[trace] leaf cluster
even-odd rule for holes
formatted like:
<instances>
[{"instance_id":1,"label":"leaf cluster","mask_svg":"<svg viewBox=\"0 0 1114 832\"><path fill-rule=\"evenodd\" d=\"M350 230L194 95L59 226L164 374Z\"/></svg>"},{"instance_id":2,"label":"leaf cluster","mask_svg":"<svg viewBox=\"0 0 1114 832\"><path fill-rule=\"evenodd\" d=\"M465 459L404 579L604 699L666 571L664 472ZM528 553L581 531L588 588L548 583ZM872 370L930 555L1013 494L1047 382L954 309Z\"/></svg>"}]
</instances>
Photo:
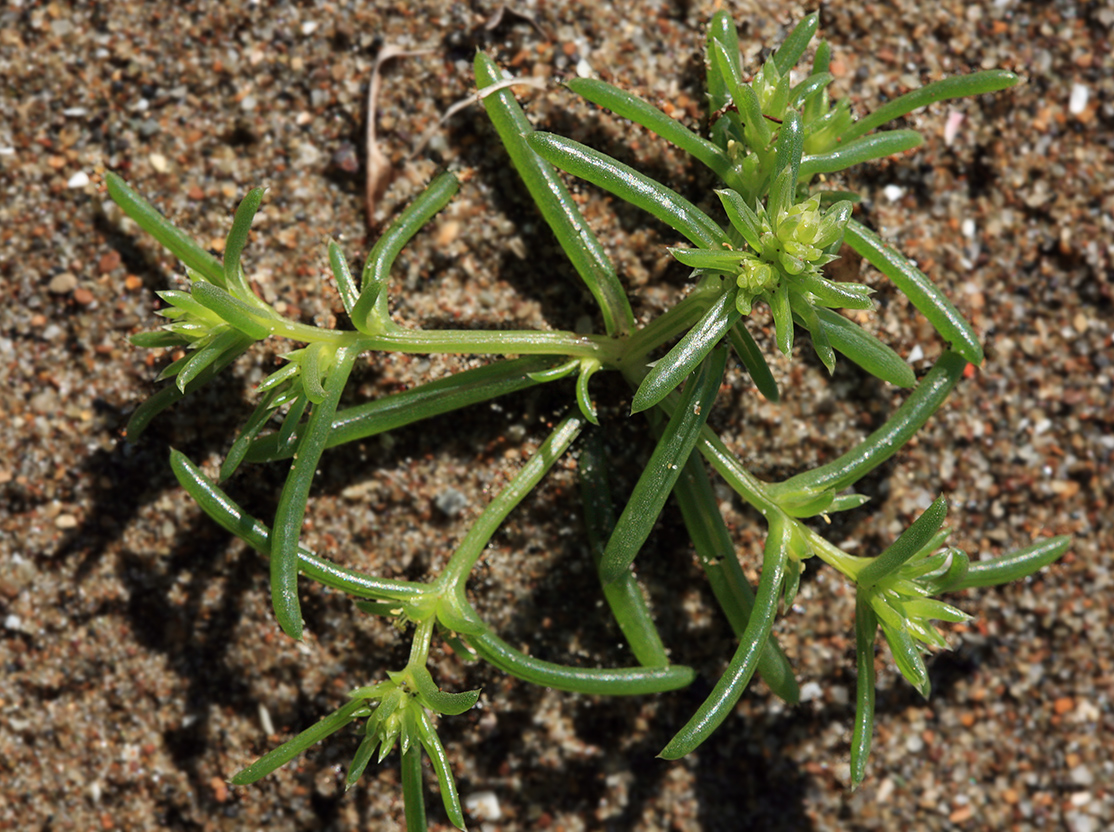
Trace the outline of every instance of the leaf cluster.
<instances>
[{"instance_id":1,"label":"leaf cluster","mask_svg":"<svg viewBox=\"0 0 1114 832\"><path fill-rule=\"evenodd\" d=\"M802 520L864 505L852 486L909 442L983 353L974 331L949 300L916 266L853 216L856 195L815 187L818 176L915 147L922 141L916 131L877 129L927 102L1002 90L1018 81L1011 73L988 71L941 81L895 99L861 120L828 93L830 48L821 41L802 80L791 77L817 32L818 15L806 17L746 82L734 24L723 10L711 20L706 48L710 131L701 137L652 105L600 80L574 79L571 92L634 122L690 154L717 176L720 217L713 217L668 186L599 151L559 135L534 131L494 61L480 52L473 65L483 104L507 155L600 312L602 332L403 329L390 318L391 267L402 248L455 195L460 183L449 171L439 174L376 242L357 281L338 245L328 245L328 258L351 328L312 327L285 318L252 292L240 260L264 191L252 190L238 208L220 262L111 173L108 194L146 231L183 261L191 289L161 292L163 329L133 337L135 345L183 350L159 377L174 381L135 411L127 432L133 441L157 413L205 384L258 341L274 337L291 341L285 364L257 387L258 405L226 452L218 480L231 478L244 463L289 461L272 523L248 516L213 479L177 450L169 461L181 485L214 520L268 557L275 619L290 637L302 637L298 576L349 593L362 611L414 627L409 663L355 690L342 708L237 774L232 783L252 783L340 728L363 719L363 734L346 778L351 787L375 755L379 762L399 746L408 829L425 828L420 751L432 760L449 822L465 826L452 775L432 717L460 713L474 705L480 692L448 693L438 689L427 668L430 641L437 633L465 660L479 659L533 684L593 694L642 695L672 690L693 681L693 669L670 661L670 633L662 634L632 568L669 498L676 498L689 538L738 645L712 692L660 753L671 760L694 750L724 722L756 672L786 702L798 701L798 680L772 633L776 617L793 604L806 559L818 557L855 586L858 693L851 758L853 783L864 778L874 717L874 640L880 628L899 670L924 696L929 694L924 651L948 646L931 621L963 621L967 616L937 595L1021 578L1054 561L1068 546L1067 538L1049 538L1001 559L973 563L960 549L944 547L946 502L941 497L886 550L874 558L845 552ZM370 576L319 557L299 541L316 470L328 450L525 389L576 377L568 410L511 481L479 514L442 570L420 582ZM500 638L474 609L464 589L473 568L502 523L562 457L577 453L586 543L610 610L636 663L622 668L588 668L531 657ZM777 483L757 479L708 424L730 360L739 361L764 397L776 403L783 394L747 322L767 307L780 353L791 358L798 327L830 373L838 353L888 384L912 390L888 421L837 459ZM668 250L692 271L693 288L677 305L645 324L636 323L620 277L565 185L560 171L588 181L661 220L688 243ZM921 380L895 351L837 310L875 307L866 286L829 279L825 271L845 243L883 272L950 346ZM489 355L486 366L343 409L339 403L356 361L376 351ZM648 460L620 509L611 491L612 465L588 382L625 387L648 439ZM715 496L709 468L762 516L768 528L756 587L748 581Z\"/></svg>"}]
</instances>

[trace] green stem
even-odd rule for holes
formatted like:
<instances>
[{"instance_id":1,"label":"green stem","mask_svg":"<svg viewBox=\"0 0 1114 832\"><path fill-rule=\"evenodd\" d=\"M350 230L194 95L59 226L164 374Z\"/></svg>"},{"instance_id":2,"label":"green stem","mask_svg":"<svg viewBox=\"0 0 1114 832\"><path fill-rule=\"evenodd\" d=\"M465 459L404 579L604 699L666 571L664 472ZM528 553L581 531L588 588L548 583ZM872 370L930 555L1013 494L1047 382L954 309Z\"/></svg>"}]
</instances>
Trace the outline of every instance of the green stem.
<instances>
[{"instance_id":1,"label":"green stem","mask_svg":"<svg viewBox=\"0 0 1114 832\"><path fill-rule=\"evenodd\" d=\"M580 415L568 415L553 431L504 489L492 500L473 524L433 586L443 593L463 593L464 582L492 536L508 515L536 486L556 461L568 448L579 434L586 421Z\"/></svg>"},{"instance_id":2,"label":"green stem","mask_svg":"<svg viewBox=\"0 0 1114 832\"><path fill-rule=\"evenodd\" d=\"M566 666L527 656L514 648L490 631L475 635L468 635L466 639L482 658L504 671L533 684L566 691L597 695L641 695L672 690L691 684L695 676L692 668L681 665L623 668L583 668Z\"/></svg>"},{"instance_id":3,"label":"green stem","mask_svg":"<svg viewBox=\"0 0 1114 832\"><path fill-rule=\"evenodd\" d=\"M412 643L408 666L424 668L427 663L432 636L436 622L435 614L419 622L416 627Z\"/></svg>"},{"instance_id":4,"label":"green stem","mask_svg":"<svg viewBox=\"0 0 1114 832\"><path fill-rule=\"evenodd\" d=\"M701 281L692 292L673 307L637 331L623 343L623 350L616 369L621 369L633 388L637 389L647 370L645 366L648 356L666 342L687 331L700 320L723 291L719 279Z\"/></svg>"},{"instance_id":5,"label":"green stem","mask_svg":"<svg viewBox=\"0 0 1114 832\"><path fill-rule=\"evenodd\" d=\"M182 453L172 449L170 453L170 464L180 484L206 514L227 531L235 535L266 556L271 555L271 530L263 522L248 514ZM322 584L358 597L382 600L417 600L431 591L427 584L373 577L347 568L318 557L299 545L298 552L299 570L308 577Z\"/></svg>"}]
</instances>

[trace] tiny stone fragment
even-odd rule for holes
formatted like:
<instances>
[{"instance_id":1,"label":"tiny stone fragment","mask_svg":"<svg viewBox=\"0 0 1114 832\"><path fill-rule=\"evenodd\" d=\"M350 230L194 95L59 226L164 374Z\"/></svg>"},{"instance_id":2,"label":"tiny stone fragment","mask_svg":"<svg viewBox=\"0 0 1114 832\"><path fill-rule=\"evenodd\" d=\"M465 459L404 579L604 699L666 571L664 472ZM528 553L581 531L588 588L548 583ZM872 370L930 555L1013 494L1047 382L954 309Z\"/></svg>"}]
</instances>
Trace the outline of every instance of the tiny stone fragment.
<instances>
[{"instance_id":1,"label":"tiny stone fragment","mask_svg":"<svg viewBox=\"0 0 1114 832\"><path fill-rule=\"evenodd\" d=\"M459 491L453 488L446 488L437 495L434 499L435 506L444 514L448 517L455 517L467 504L467 498Z\"/></svg>"},{"instance_id":2,"label":"tiny stone fragment","mask_svg":"<svg viewBox=\"0 0 1114 832\"><path fill-rule=\"evenodd\" d=\"M77 285L77 279L75 275L69 272L62 272L51 279L48 288L51 293L56 294L66 294L73 291Z\"/></svg>"}]
</instances>

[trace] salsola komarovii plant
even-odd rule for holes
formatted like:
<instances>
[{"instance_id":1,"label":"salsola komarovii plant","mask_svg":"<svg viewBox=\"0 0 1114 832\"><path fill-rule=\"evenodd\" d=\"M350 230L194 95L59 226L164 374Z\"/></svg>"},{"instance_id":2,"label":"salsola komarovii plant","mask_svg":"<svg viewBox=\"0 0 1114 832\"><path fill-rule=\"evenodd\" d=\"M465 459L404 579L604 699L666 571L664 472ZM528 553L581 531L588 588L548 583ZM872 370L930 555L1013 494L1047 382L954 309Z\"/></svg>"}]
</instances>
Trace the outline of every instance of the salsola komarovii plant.
<instances>
[{"instance_id":1,"label":"salsola komarovii plant","mask_svg":"<svg viewBox=\"0 0 1114 832\"><path fill-rule=\"evenodd\" d=\"M216 481L176 450L169 461L182 486L215 521L269 557L274 615L285 634L300 639L299 578L348 592L362 611L394 620L412 639L409 661L400 669L354 681L346 705L238 773L231 782L249 784L350 723L363 723L346 783L399 746L408 829L425 828L420 755L431 758L449 821L463 829L464 817L435 720L471 709L480 691L444 692L426 667L435 634L466 658L478 657L525 681L562 690L613 695L647 695L688 685L695 672L669 659L676 634L660 633L631 567L672 494L717 601L738 637L738 646L709 696L660 753L669 759L686 755L718 730L756 672L786 702L798 701L797 678L771 633L778 611L791 607L805 562L818 558L855 587L858 688L850 758L853 785L865 777L874 716L875 639L879 628L900 673L924 696L930 695L925 652L948 647L934 621L960 622L969 616L939 596L949 592L1017 580L1056 560L1069 545L1064 537L1049 538L995 560L975 562L948 542L942 496L883 552L846 552L805 521L861 506L869 500L854 485L909 442L983 354L977 336L949 299L909 260L854 217L857 194L828 189L822 175L917 147L923 139L914 130L879 127L933 101L1005 90L1019 81L1009 72L992 70L942 80L894 99L861 120L828 94L830 48L821 41L796 82L793 74L817 30L818 16L810 14L746 81L735 26L723 10L712 18L707 40L708 136L700 136L641 99L599 80L572 79L570 91L648 129L707 166L719 180L715 217L659 181L569 138L533 130L496 64L482 52L474 59L477 86L502 148L599 308L601 332L403 329L390 316L391 267L401 249L456 194L460 183L451 171L438 174L377 241L358 279L335 242L327 254L348 321L338 329L307 325L286 318L252 292L240 258L264 191L252 190L239 206L220 261L172 224L114 175L107 176L109 193L128 215L183 262L190 290L162 292L164 326L131 339L139 347L177 347L183 354L160 373L170 383L134 412L126 433L133 442L157 413L206 384L260 340L286 339L285 364L256 387L257 407L229 446ZM569 376L576 394L545 440L477 517L442 570L419 582L380 578L322 559L299 542L321 456L355 441ZM474 609L464 590L473 568L500 525L560 459L576 453L583 507L584 545L597 563L602 593L637 663L598 670L531 658L501 639ZM762 396L774 403L782 395L751 329L758 314L772 318L776 347L788 357L802 332L828 372L843 359L910 394L885 423L835 460L774 483L756 478L708 424L729 361L740 361ZM658 218L679 235L671 255L691 270L692 288L676 305L643 325L636 323L619 275L568 191L559 171L586 180ZM950 346L921 379L895 351L837 310L874 308L870 288L833 279L828 268L846 244L891 280ZM348 408L339 405L355 363L380 352L477 354L491 357L488 364ZM625 389L652 451L629 496L617 506L609 489L611 467L592 393L604 384ZM286 461L287 473L271 523L247 515L220 486L246 463ZM737 550L717 505L709 468L762 516L768 530L762 553ZM752 588L739 559L759 559L761 580Z\"/></svg>"}]
</instances>

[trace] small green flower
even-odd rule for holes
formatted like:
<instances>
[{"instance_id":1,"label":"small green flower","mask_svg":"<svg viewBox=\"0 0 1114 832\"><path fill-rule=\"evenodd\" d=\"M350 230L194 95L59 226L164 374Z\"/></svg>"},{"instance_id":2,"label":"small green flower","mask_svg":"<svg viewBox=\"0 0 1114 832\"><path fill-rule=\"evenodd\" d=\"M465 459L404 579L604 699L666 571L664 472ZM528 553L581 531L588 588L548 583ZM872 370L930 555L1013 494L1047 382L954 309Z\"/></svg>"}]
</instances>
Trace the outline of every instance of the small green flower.
<instances>
[{"instance_id":1,"label":"small green flower","mask_svg":"<svg viewBox=\"0 0 1114 832\"><path fill-rule=\"evenodd\" d=\"M931 596L948 586L967 569L968 559L965 553L955 548L941 549L950 532L941 527L947 511L946 501L940 497L881 555L858 568L854 575L860 595L877 617L901 674L927 698L930 684L922 653L925 648L947 649L947 641L931 621L964 622L970 618L962 611Z\"/></svg>"},{"instance_id":2,"label":"small green flower","mask_svg":"<svg viewBox=\"0 0 1114 832\"><path fill-rule=\"evenodd\" d=\"M932 621L965 622L971 617L955 607L929 596L932 590L925 582L913 576L918 568L915 563L905 565L896 574L882 579L867 591L867 600L877 617L894 658L895 663L903 676L927 698L930 691L929 677L922 655L926 648L948 649L947 641ZM930 561L936 558L924 558L921 563Z\"/></svg>"},{"instance_id":3,"label":"small green flower","mask_svg":"<svg viewBox=\"0 0 1114 832\"><path fill-rule=\"evenodd\" d=\"M779 349L787 355L792 349L794 319L810 331L815 350L829 371L834 370L834 354L816 308L871 308L871 289L860 284L831 281L823 276L822 267L835 260L852 210L852 202L843 200L822 211L820 195L815 194L800 202L793 202L792 170L788 166L773 183L767 203L752 207L740 193L728 189L717 191L734 231L745 246L742 250L669 249L678 260L695 268L724 272L736 278L736 308L744 315L750 314L755 300L765 300L773 315Z\"/></svg>"},{"instance_id":4,"label":"small green flower","mask_svg":"<svg viewBox=\"0 0 1114 832\"><path fill-rule=\"evenodd\" d=\"M464 828L463 813L445 750L436 732L431 713L460 714L474 706L479 696L479 690L453 694L439 691L425 666L409 665L403 671L387 673L390 680L352 690L348 703L296 737L265 755L230 779L234 785L245 785L256 781L293 759L314 744L360 718L366 718L364 737L357 749L346 776L346 790L357 782L378 748L377 762L381 762L397 745L401 745L407 816L425 814L421 791L421 769L417 756L423 748L430 759L439 783L443 803L449 820L460 829Z\"/></svg>"}]
</instances>

